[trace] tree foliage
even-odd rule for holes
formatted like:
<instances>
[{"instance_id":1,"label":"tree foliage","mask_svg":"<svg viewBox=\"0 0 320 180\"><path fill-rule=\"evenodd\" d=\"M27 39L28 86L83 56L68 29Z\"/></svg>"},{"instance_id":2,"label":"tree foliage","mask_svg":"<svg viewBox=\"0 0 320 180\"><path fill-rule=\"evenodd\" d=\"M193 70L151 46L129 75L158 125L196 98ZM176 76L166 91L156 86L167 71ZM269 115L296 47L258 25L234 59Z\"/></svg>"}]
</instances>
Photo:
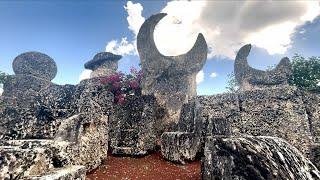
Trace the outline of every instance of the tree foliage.
<instances>
[{"instance_id":1,"label":"tree foliage","mask_svg":"<svg viewBox=\"0 0 320 180\"><path fill-rule=\"evenodd\" d=\"M8 79L8 75L3 72L0 71L0 84L4 84Z\"/></svg>"},{"instance_id":2,"label":"tree foliage","mask_svg":"<svg viewBox=\"0 0 320 180\"><path fill-rule=\"evenodd\" d=\"M319 91L320 87L320 57L314 57L306 58L300 55L297 54L292 57L292 60L291 62L293 73L289 80L289 84L300 88L306 90ZM238 89L238 83L235 78L233 71L232 73L228 75L228 80L226 88L228 92L236 92ZM268 66L267 71L272 69L276 66Z\"/></svg>"},{"instance_id":3,"label":"tree foliage","mask_svg":"<svg viewBox=\"0 0 320 180\"><path fill-rule=\"evenodd\" d=\"M319 88L320 78L320 57L311 57L307 59L300 55L296 54L297 55L293 56L291 64L292 64L293 74L290 79L290 84L306 90L312 90L318 88Z\"/></svg>"},{"instance_id":4,"label":"tree foliage","mask_svg":"<svg viewBox=\"0 0 320 180\"><path fill-rule=\"evenodd\" d=\"M226 88L228 92L234 93L238 91L239 87L239 85L235 78L234 72L233 72L229 74L228 75L228 80Z\"/></svg>"}]
</instances>

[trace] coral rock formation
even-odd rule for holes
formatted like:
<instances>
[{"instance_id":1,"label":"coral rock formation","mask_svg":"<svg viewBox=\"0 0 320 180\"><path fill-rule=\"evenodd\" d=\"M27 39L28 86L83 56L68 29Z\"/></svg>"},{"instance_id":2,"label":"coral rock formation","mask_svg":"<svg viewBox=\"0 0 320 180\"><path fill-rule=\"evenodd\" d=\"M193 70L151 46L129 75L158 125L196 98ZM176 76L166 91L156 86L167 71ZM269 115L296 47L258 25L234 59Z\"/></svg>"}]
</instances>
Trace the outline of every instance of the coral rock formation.
<instances>
[{"instance_id":1,"label":"coral rock formation","mask_svg":"<svg viewBox=\"0 0 320 180\"><path fill-rule=\"evenodd\" d=\"M156 25L166 14L163 13L154 15L149 18L142 24L137 37L137 47L141 61L142 70L144 74L142 82L142 93L146 95L154 95L157 99L158 103L166 109L167 114L163 121L164 129L167 129L170 123L176 124L178 122L182 105L188 102L189 99L196 96L196 74L201 70L205 63L207 58L207 44L202 34L199 34L193 48L185 54L177 56L165 56L160 53L157 48L154 41L153 33Z\"/></svg>"},{"instance_id":2,"label":"coral rock formation","mask_svg":"<svg viewBox=\"0 0 320 180\"><path fill-rule=\"evenodd\" d=\"M206 180L221 179L239 179L244 180L257 179L261 180L274 179L296 179L303 180L320 179L320 173L317 168L294 147L280 138L272 137L247 136L241 137L218 137L208 136L206 142L204 152L204 157L202 160L202 179Z\"/></svg>"},{"instance_id":3,"label":"coral rock formation","mask_svg":"<svg viewBox=\"0 0 320 180\"><path fill-rule=\"evenodd\" d=\"M84 67L93 71L90 76L92 78L99 77L108 76L114 73L115 73L118 68L118 61L123 57L120 55L116 55L109 52L103 52L96 54L93 59L85 63Z\"/></svg>"},{"instance_id":4,"label":"coral rock formation","mask_svg":"<svg viewBox=\"0 0 320 180\"><path fill-rule=\"evenodd\" d=\"M241 90L249 90L270 87L281 86L288 85L289 78L292 73L290 62L287 57L283 58L274 70L268 71L264 71L255 69L249 66L247 59L251 49L251 45L249 44L242 47L238 52L235 61L234 65L234 69L235 77L239 84Z\"/></svg>"}]
</instances>

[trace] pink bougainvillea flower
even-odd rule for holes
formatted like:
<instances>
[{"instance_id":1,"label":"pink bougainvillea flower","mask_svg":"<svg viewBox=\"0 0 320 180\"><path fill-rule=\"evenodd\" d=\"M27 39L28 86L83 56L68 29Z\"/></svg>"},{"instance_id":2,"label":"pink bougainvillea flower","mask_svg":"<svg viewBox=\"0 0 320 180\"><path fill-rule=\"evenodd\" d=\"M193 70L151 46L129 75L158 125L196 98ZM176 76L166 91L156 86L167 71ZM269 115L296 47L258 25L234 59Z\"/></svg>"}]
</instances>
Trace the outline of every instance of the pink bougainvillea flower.
<instances>
[{"instance_id":1,"label":"pink bougainvillea flower","mask_svg":"<svg viewBox=\"0 0 320 180\"><path fill-rule=\"evenodd\" d=\"M122 89L121 88L121 83L119 82L114 82L112 85L114 90Z\"/></svg>"},{"instance_id":2,"label":"pink bougainvillea flower","mask_svg":"<svg viewBox=\"0 0 320 180\"><path fill-rule=\"evenodd\" d=\"M137 71L138 72L136 68L132 67L130 69L131 74L135 75L136 73L137 75Z\"/></svg>"},{"instance_id":3,"label":"pink bougainvillea flower","mask_svg":"<svg viewBox=\"0 0 320 180\"><path fill-rule=\"evenodd\" d=\"M117 103L121 105L123 105L125 102L125 96L122 94L118 96L118 100Z\"/></svg>"},{"instance_id":4,"label":"pink bougainvillea flower","mask_svg":"<svg viewBox=\"0 0 320 180\"><path fill-rule=\"evenodd\" d=\"M100 79L100 83L104 85L108 83L108 78L104 77L103 77L101 78Z\"/></svg>"},{"instance_id":5,"label":"pink bougainvillea flower","mask_svg":"<svg viewBox=\"0 0 320 180\"><path fill-rule=\"evenodd\" d=\"M129 85L132 89L137 89L139 86L137 82L135 81L131 81L130 80Z\"/></svg>"},{"instance_id":6,"label":"pink bougainvillea flower","mask_svg":"<svg viewBox=\"0 0 320 180\"><path fill-rule=\"evenodd\" d=\"M135 95L137 91L138 92L140 88L140 84L142 75L142 70L138 71L134 68L130 68L131 74L125 75L125 74L121 72L117 72L109 76L101 78L100 79L101 84L103 85L106 90L114 95L114 103L121 104L122 106L125 102L126 98L126 96L131 95Z\"/></svg>"}]
</instances>

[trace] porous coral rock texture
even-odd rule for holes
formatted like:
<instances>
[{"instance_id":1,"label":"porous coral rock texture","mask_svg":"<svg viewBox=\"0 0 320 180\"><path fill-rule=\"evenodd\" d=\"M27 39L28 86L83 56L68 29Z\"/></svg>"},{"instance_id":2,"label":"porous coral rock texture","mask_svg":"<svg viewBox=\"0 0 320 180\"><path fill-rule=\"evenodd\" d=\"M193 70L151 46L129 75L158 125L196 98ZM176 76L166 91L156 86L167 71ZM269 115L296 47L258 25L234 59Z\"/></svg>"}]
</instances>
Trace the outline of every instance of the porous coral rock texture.
<instances>
[{"instance_id":1,"label":"porous coral rock texture","mask_svg":"<svg viewBox=\"0 0 320 180\"><path fill-rule=\"evenodd\" d=\"M203 67L206 61L208 48L203 35L199 34L193 48L185 54L177 56L165 56L160 53L157 48L154 41L153 33L156 25L167 14L161 13L152 16L143 23L139 31L137 38L137 49L139 53L143 75L142 82L142 93L145 95L154 95L156 98L158 103L165 108L166 115L162 119L162 124L163 130L170 130L170 127L178 123L182 105L188 102L188 100L196 96L196 75Z\"/></svg>"},{"instance_id":2,"label":"porous coral rock texture","mask_svg":"<svg viewBox=\"0 0 320 180\"><path fill-rule=\"evenodd\" d=\"M102 77L111 75L117 71L118 67L118 61L123 57L120 55L116 55L109 52L102 52L97 54L96 54L93 59L85 63L84 67L87 69L93 70L92 71L90 77L93 78Z\"/></svg>"},{"instance_id":3,"label":"porous coral rock texture","mask_svg":"<svg viewBox=\"0 0 320 180\"><path fill-rule=\"evenodd\" d=\"M70 166L62 168L57 168L50 171L41 176L29 176L28 179L31 180L85 180L86 178L86 173L84 166Z\"/></svg>"},{"instance_id":4,"label":"porous coral rock texture","mask_svg":"<svg viewBox=\"0 0 320 180\"><path fill-rule=\"evenodd\" d=\"M2 142L0 146L0 179L20 179L30 175L34 175L41 174L47 171L51 168L51 159L52 155L50 151L49 151L44 148L27 148L19 146L13 146L9 144Z\"/></svg>"},{"instance_id":5,"label":"porous coral rock texture","mask_svg":"<svg viewBox=\"0 0 320 180\"><path fill-rule=\"evenodd\" d=\"M110 128L109 135L110 146L113 154L132 155L144 155L151 151L155 149L157 134L155 125L156 126L158 106L155 98L152 96L134 95L136 96L127 96L125 104L121 105L119 104L114 106L113 110L110 114L109 119L110 119L109 124Z\"/></svg>"},{"instance_id":6,"label":"porous coral rock texture","mask_svg":"<svg viewBox=\"0 0 320 180\"><path fill-rule=\"evenodd\" d=\"M50 160L44 163L43 167L50 166L62 168L72 165L84 165L84 170L90 170L99 166L102 160L107 157L108 143L108 114L112 108L113 97L102 89L99 79L92 79L84 81L77 85L56 85L50 82L53 77L50 76L42 77L40 71L33 71L29 70L21 74L12 75L12 81L5 82L4 89L4 96L1 96L0 117L0 140L16 140L15 142L7 141L7 146L16 150L15 153L27 152L22 156L29 156L33 157L33 151L28 151L34 149L43 149ZM43 63L41 59L33 59L30 54L26 54L27 61L21 60L30 68L40 68ZM23 167L13 171L24 174L28 174L30 170ZM31 159L25 159L31 164L37 164L36 158ZM7 159L9 164L13 163L12 159ZM34 63L29 61L30 58L38 62ZM25 139L39 139L33 141ZM10 169L7 165L3 169ZM45 68L52 67L47 65ZM20 63L19 67L24 65ZM56 73L50 73L54 76Z\"/></svg>"},{"instance_id":7,"label":"porous coral rock texture","mask_svg":"<svg viewBox=\"0 0 320 180\"><path fill-rule=\"evenodd\" d=\"M240 49L237 54L234 65L235 78L240 86L240 90L245 90L262 89L270 87L275 87L288 86L288 81L292 73L292 71L289 58L286 57L281 60L275 69L267 71L258 70L253 68L249 66L247 59L251 49L251 45L247 44Z\"/></svg>"},{"instance_id":8,"label":"porous coral rock texture","mask_svg":"<svg viewBox=\"0 0 320 180\"><path fill-rule=\"evenodd\" d=\"M56 76L57 72L57 66L53 59L47 55L39 52L27 52L22 54L21 54L14 59L12 66L14 71L16 75L29 75L37 77L50 81Z\"/></svg>"},{"instance_id":9,"label":"porous coral rock texture","mask_svg":"<svg viewBox=\"0 0 320 180\"><path fill-rule=\"evenodd\" d=\"M184 164L186 160L187 161L191 161L196 159L195 158L200 149L201 141L202 122L195 118L198 111L197 106L198 108L198 103L196 99L192 99L189 103L183 105L179 122L178 123L178 130L174 132L164 132L161 136L161 153L164 158L170 161L176 162Z\"/></svg>"},{"instance_id":10,"label":"porous coral rock texture","mask_svg":"<svg viewBox=\"0 0 320 180\"><path fill-rule=\"evenodd\" d=\"M265 89L258 90L246 91L238 93L213 96L199 96L200 110L199 114L200 118L207 117L208 122L204 124L210 124L210 117L213 116L220 116L226 119L228 125L230 123L230 134L238 136L244 135L265 136L270 136L279 137L284 139L297 148L305 155L309 155L309 147L314 141L311 131L309 115L306 110L307 108L304 102L304 96L301 91L294 87L283 87L279 88Z\"/></svg>"},{"instance_id":11,"label":"porous coral rock texture","mask_svg":"<svg viewBox=\"0 0 320 180\"><path fill-rule=\"evenodd\" d=\"M267 179L294 179L305 180L320 179L320 173L317 168L294 147L290 144L280 138L272 137L251 136L237 137L217 137L209 136L206 141L204 153L204 157L202 160L202 179L206 180L221 179L239 179L243 180L256 179L262 180Z\"/></svg>"}]
</instances>

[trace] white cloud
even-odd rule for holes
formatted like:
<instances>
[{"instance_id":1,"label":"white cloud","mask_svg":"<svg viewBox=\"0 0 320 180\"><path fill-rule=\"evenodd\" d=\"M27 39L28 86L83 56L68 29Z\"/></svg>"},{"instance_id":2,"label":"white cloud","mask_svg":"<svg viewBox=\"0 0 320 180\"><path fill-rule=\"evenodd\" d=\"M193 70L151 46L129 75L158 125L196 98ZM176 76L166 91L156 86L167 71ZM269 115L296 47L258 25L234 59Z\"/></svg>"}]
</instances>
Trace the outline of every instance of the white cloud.
<instances>
[{"instance_id":1,"label":"white cloud","mask_svg":"<svg viewBox=\"0 0 320 180\"><path fill-rule=\"evenodd\" d=\"M129 26L128 27L133 34L133 41L128 41L128 37L122 37L120 42L116 40L113 40L107 43L106 47L106 51L125 56L126 55L136 55L138 54L136 48L136 38L138 33L141 26L145 20L145 19L142 15L143 6L139 3L133 3L129 0L124 8L127 12L128 14L127 21Z\"/></svg>"},{"instance_id":2,"label":"white cloud","mask_svg":"<svg viewBox=\"0 0 320 180\"><path fill-rule=\"evenodd\" d=\"M280 53L284 53L290 46L291 40L290 38L296 27L308 20L313 20L320 12L319 2L315 1L303 1L299 2L293 1L172 1L167 3L166 7L161 11L168 13L168 17L165 17L159 24L155 33L155 38L156 44L160 52L167 55L175 55L183 53L189 50L192 46L199 32L203 33L207 41L209 48L214 50L209 54L209 58L215 55L220 55L234 58L235 52L244 44L249 43L265 49L271 54Z\"/></svg>"},{"instance_id":3,"label":"white cloud","mask_svg":"<svg viewBox=\"0 0 320 180\"><path fill-rule=\"evenodd\" d=\"M130 1L128 1L126 6L124 7L128 14L127 20L129 25L128 29L129 28L135 35L137 35L141 26L145 20L146 19L142 16L142 12L143 8L141 4L139 3L137 3L135 4Z\"/></svg>"},{"instance_id":4,"label":"white cloud","mask_svg":"<svg viewBox=\"0 0 320 180\"><path fill-rule=\"evenodd\" d=\"M218 76L219 75L215 72L212 72L210 75L211 78L214 78Z\"/></svg>"},{"instance_id":5,"label":"white cloud","mask_svg":"<svg viewBox=\"0 0 320 180\"><path fill-rule=\"evenodd\" d=\"M204 81L204 72L202 69L201 72L200 70L196 76L196 83L199 84Z\"/></svg>"},{"instance_id":6,"label":"white cloud","mask_svg":"<svg viewBox=\"0 0 320 180\"><path fill-rule=\"evenodd\" d=\"M90 75L92 71L87 69L86 69L82 71L79 77L79 81L86 79L89 79L90 77Z\"/></svg>"},{"instance_id":7,"label":"white cloud","mask_svg":"<svg viewBox=\"0 0 320 180\"><path fill-rule=\"evenodd\" d=\"M132 42L128 42L126 37L121 39L120 43L117 42L119 41L114 40L110 41L107 45L106 48L106 52L111 52L115 54L124 55L129 55L135 52L135 47L133 43Z\"/></svg>"},{"instance_id":8,"label":"white cloud","mask_svg":"<svg viewBox=\"0 0 320 180\"><path fill-rule=\"evenodd\" d=\"M3 84L0 84L0 97L2 95L4 91L3 88Z\"/></svg>"},{"instance_id":9,"label":"white cloud","mask_svg":"<svg viewBox=\"0 0 320 180\"><path fill-rule=\"evenodd\" d=\"M283 53L290 47L291 41L291 36L294 32L296 27L307 21L312 21L320 12L319 1L208 1L169 1L161 11L168 14L157 26L154 34L155 42L160 52L165 55L171 56L185 53L192 47L196 39L198 33L203 33L208 44L210 50L208 58L218 55L229 57L233 59L237 50L244 44L250 43L258 47L266 49L270 54ZM124 7L128 14L128 28L133 32L133 41L128 41L126 37L119 41L113 40L107 44L106 50L124 55L132 54L136 55L136 37L139 29L145 18L142 15L143 8L141 4L128 1L125 7Z\"/></svg>"}]
</instances>

